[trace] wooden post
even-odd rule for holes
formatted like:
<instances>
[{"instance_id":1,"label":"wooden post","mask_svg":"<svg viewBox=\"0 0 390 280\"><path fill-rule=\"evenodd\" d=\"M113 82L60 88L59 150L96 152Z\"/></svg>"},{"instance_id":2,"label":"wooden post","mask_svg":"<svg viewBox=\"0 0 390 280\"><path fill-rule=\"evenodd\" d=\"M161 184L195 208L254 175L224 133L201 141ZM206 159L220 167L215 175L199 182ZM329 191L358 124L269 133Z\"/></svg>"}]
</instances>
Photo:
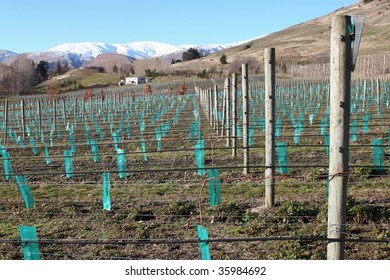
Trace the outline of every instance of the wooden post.
<instances>
[{"instance_id":1,"label":"wooden post","mask_svg":"<svg viewBox=\"0 0 390 280\"><path fill-rule=\"evenodd\" d=\"M215 124L215 128L217 135L219 132L219 126L218 109L218 87L216 83L214 86L214 109L213 107L214 112Z\"/></svg>"},{"instance_id":2,"label":"wooden post","mask_svg":"<svg viewBox=\"0 0 390 280\"><path fill-rule=\"evenodd\" d=\"M379 116L380 114L381 108L381 104L380 89L380 82L379 78L377 78L376 82L376 86L377 102L377 112Z\"/></svg>"},{"instance_id":3,"label":"wooden post","mask_svg":"<svg viewBox=\"0 0 390 280\"><path fill-rule=\"evenodd\" d=\"M5 100L4 109L4 145L6 145L7 141L8 119L8 111L9 101L7 100Z\"/></svg>"},{"instance_id":4,"label":"wooden post","mask_svg":"<svg viewBox=\"0 0 390 280\"><path fill-rule=\"evenodd\" d=\"M63 99L62 102L63 108L63 112L64 120L65 128L67 125L67 121L66 108L65 99Z\"/></svg>"},{"instance_id":5,"label":"wooden post","mask_svg":"<svg viewBox=\"0 0 390 280\"><path fill-rule=\"evenodd\" d=\"M226 147L230 147L230 131L231 113L231 99L230 94L231 96L230 83L230 78L226 78L225 81L226 102L225 109L226 107Z\"/></svg>"},{"instance_id":6,"label":"wooden post","mask_svg":"<svg viewBox=\"0 0 390 280\"><path fill-rule=\"evenodd\" d=\"M237 73L233 73L232 76L232 157L236 157L237 151L236 145L237 129Z\"/></svg>"},{"instance_id":7,"label":"wooden post","mask_svg":"<svg viewBox=\"0 0 390 280\"><path fill-rule=\"evenodd\" d=\"M363 86L363 101L362 108L364 112L365 110L366 94L366 92L367 81L365 78Z\"/></svg>"},{"instance_id":8,"label":"wooden post","mask_svg":"<svg viewBox=\"0 0 390 280\"><path fill-rule=\"evenodd\" d=\"M78 101L77 96L74 101L74 122L75 126L77 122L77 103Z\"/></svg>"},{"instance_id":9,"label":"wooden post","mask_svg":"<svg viewBox=\"0 0 390 280\"><path fill-rule=\"evenodd\" d=\"M212 91L213 90L209 89L207 91L208 110L209 122L212 128L214 125L213 108L213 103L212 105L213 100L212 95Z\"/></svg>"},{"instance_id":10,"label":"wooden post","mask_svg":"<svg viewBox=\"0 0 390 280\"><path fill-rule=\"evenodd\" d=\"M330 82L330 135L329 178L328 224L328 238L345 239L346 221L346 209L347 193L349 153L349 131L350 109L350 90L352 61L351 52L351 39L348 31L348 27L351 23L351 16L339 15L332 18L330 61L331 65ZM327 260L333 260L344 259L345 241L333 241L328 243L327 248Z\"/></svg>"},{"instance_id":11,"label":"wooden post","mask_svg":"<svg viewBox=\"0 0 390 280\"><path fill-rule=\"evenodd\" d=\"M56 99L53 99L53 106L52 119L54 126L54 132L56 129Z\"/></svg>"},{"instance_id":12,"label":"wooden post","mask_svg":"<svg viewBox=\"0 0 390 280\"><path fill-rule=\"evenodd\" d=\"M222 129L221 134L222 138L225 134L226 124L226 98L227 94L226 92L226 88L224 87L223 95L222 106L222 125L221 129Z\"/></svg>"},{"instance_id":13,"label":"wooden post","mask_svg":"<svg viewBox=\"0 0 390 280\"><path fill-rule=\"evenodd\" d=\"M25 114L24 101L22 98L20 104L21 108L22 124L22 138L25 139Z\"/></svg>"},{"instance_id":14,"label":"wooden post","mask_svg":"<svg viewBox=\"0 0 390 280\"><path fill-rule=\"evenodd\" d=\"M42 101L38 100L37 105L38 123L38 125L39 133L43 132L42 131L42 119L41 106L41 102Z\"/></svg>"},{"instance_id":15,"label":"wooden post","mask_svg":"<svg viewBox=\"0 0 390 280\"><path fill-rule=\"evenodd\" d=\"M265 205L268 208L272 207L275 203L275 132L275 62L275 48L268 48L264 50L265 91L265 126L266 130L265 141Z\"/></svg>"},{"instance_id":16,"label":"wooden post","mask_svg":"<svg viewBox=\"0 0 390 280\"><path fill-rule=\"evenodd\" d=\"M242 104L243 120L242 126L243 132L242 130L243 144L243 166L244 164L243 174L246 175L249 173L249 147L248 143L249 131L249 111L248 113L249 105L249 97L248 90L249 86L248 75L248 64L242 64L242 92L243 100Z\"/></svg>"}]
</instances>

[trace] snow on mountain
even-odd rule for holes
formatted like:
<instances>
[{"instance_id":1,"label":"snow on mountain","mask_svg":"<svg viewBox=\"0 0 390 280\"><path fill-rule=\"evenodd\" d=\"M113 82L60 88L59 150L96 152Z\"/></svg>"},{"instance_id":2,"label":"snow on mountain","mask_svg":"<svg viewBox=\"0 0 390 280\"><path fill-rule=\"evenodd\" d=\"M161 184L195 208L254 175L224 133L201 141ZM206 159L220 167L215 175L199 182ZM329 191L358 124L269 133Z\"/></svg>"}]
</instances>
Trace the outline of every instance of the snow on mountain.
<instances>
[{"instance_id":1,"label":"snow on mountain","mask_svg":"<svg viewBox=\"0 0 390 280\"><path fill-rule=\"evenodd\" d=\"M175 45L164 43L149 41L141 41L139 42L135 42L124 44L118 44L96 43L89 42L77 43L68 43L51 48L49 51L54 52L61 52L63 53L68 52L76 54L83 60L89 60L95 58L99 55L105 53L116 53L126 55L137 59L152 58L166 55L178 52L183 52L192 47L201 50L206 55L220 50L225 48L234 46L241 43L223 44L193 45Z\"/></svg>"},{"instance_id":2,"label":"snow on mountain","mask_svg":"<svg viewBox=\"0 0 390 280\"><path fill-rule=\"evenodd\" d=\"M121 44L112 44L92 42L68 43L56 46L45 52L37 52L29 53L28 57L37 63L41 60L49 61L50 69L54 67L59 60L63 63L66 62L74 68L77 68L83 65L84 63L94 59L101 54L114 53L125 55L136 59L140 59L160 57L171 55L180 58L182 53L190 48L195 48L199 50L206 56L220 50L247 42L248 40L235 43L227 44L218 44L196 45L187 44L185 45L175 45L151 41L144 41ZM0 62L17 55L9 51L0 50Z\"/></svg>"},{"instance_id":3,"label":"snow on mountain","mask_svg":"<svg viewBox=\"0 0 390 280\"><path fill-rule=\"evenodd\" d=\"M95 58L100 54L110 52L115 53L116 51L116 47L112 45L104 43L103 43L102 43L80 42L82 43L69 43L60 45L49 49L50 52L54 52L67 53L65 52L73 53L77 54L81 59L85 60L89 60Z\"/></svg>"},{"instance_id":4,"label":"snow on mountain","mask_svg":"<svg viewBox=\"0 0 390 280\"><path fill-rule=\"evenodd\" d=\"M15 53L7 50L0 50L0 63L18 54Z\"/></svg>"},{"instance_id":5,"label":"snow on mountain","mask_svg":"<svg viewBox=\"0 0 390 280\"><path fill-rule=\"evenodd\" d=\"M117 53L127 55L139 59L156 57L160 56L179 51L186 50L182 47L169 44L150 41L143 41L141 42L136 42L125 44L114 44L117 48Z\"/></svg>"}]
</instances>

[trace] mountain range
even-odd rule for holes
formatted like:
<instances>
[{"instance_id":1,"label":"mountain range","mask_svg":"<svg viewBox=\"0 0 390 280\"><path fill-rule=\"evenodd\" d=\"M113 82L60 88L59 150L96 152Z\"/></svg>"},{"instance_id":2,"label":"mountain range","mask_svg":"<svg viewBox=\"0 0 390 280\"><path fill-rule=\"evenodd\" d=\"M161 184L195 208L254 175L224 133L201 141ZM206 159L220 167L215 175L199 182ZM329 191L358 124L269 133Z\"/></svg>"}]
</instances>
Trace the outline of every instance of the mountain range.
<instances>
[{"instance_id":1,"label":"mountain range","mask_svg":"<svg viewBox=\"0 0 390 280\"><path fill-rule=\"evenodd\" d=\"M181 56L182 53L190 48L195 48L202 52L204 55L208 55L212 53L217 52L223 49L228 48L245 43L247 41L243 41L229 44L218 44L196 45L186 44L188 45L174 45L165 43L149 41L144 41L140 42L135 42L124 44L113 44L93 42L68 43L56 46L44 52L36 52L28 53L27 57L37 63L42 60L48 61L52 66L59 60L63 62L66 62L74 68L77 68L83 65L83 64L96 58L100 55L109 53L127 56L133 59L140 59L171 56L174 57ZM0 50L0 63L10 64L18 54L11 51L4 50Z\"/></svg>"}]
</instances>

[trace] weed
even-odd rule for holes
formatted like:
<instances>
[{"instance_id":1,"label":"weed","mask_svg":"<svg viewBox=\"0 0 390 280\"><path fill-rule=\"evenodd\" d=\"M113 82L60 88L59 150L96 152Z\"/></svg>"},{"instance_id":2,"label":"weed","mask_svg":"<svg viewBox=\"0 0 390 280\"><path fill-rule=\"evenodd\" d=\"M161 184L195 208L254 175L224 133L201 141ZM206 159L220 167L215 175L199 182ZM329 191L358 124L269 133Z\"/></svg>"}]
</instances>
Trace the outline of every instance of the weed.
<instances>
[{"instance_id":1,"label":"weed","mask_svg":"<svg viewBox=\"0 0 390 280\"><path fill-rule=\"evenodd\" d=\"M194 202L188 201L176 201L169 205L169 206L166 212L165 213L169 215L183 217L187 218L191 215L193 215L197 213L197 206Z\"/></svg>"},{"instance_id":2,"label":"weed","mask_svg":"<svg viewBox=\"0 0 390 280\"><path fill-rule=\"evenodd\" d=\"M134 209L136 210L132 210L129 215L128 218L132 219L136 221L145 221L152 220L156 218L154 214L153 210L147 209Z\"/></svg>"}]
</instances>

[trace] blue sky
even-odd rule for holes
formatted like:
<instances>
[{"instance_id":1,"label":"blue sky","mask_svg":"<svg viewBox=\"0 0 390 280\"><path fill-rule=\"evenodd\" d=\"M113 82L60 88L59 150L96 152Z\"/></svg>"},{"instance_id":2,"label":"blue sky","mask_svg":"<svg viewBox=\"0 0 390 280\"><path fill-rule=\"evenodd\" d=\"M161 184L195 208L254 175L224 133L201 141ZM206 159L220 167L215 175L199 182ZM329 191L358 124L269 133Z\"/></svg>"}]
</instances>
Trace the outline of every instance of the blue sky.
<instances>
[{"instance_id":1,"label":"blue sky","mask_svg":"<svg viewBox=\"0 0 390 280\"><path fill-rule=\"evenodd\" d=\"M185 44L230 43L250 39L281 30L288 27L334 11L339 8L348 6L359 2L359 0L276 0L272 1L254 0L197 0L193 1L171 0L144 0L140 1L130 0L101 1L67 0L2 0L0 15L0 49L10 50L18 53L27 52L45 51L54 46L65 43L84 42L126 43L138 41L154 41L168 43L176 45Z\"/></svg>"}]
</instances>

